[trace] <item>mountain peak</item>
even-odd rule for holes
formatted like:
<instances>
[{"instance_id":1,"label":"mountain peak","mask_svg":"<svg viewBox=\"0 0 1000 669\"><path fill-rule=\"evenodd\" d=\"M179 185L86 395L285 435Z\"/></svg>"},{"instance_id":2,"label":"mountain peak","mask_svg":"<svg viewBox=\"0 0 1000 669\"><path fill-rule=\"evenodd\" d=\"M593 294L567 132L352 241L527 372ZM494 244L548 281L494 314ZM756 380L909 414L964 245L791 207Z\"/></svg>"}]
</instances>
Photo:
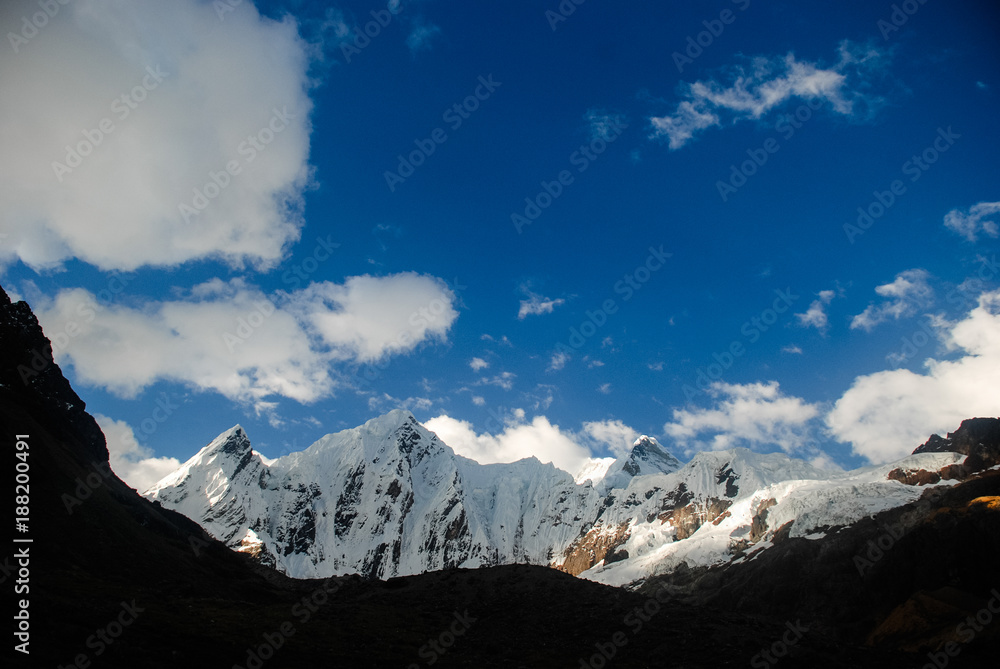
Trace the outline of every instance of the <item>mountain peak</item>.
<instances>
[{"instance_id":1,"label":"mountain peak","mask_svg":"<svg viewBox=\"0 0 1000 669\"><path fill-rule=\"evenodd\" d=\"M964 419L957 430L944 437L934 434L925 443L914 450L913 454L944 452L954 452L969 456L978 469L1000 464L1000 418L984 417Z\"/></svg>"},{"instance_id":2,"label":"mountain peak","mask_svg":"<svg viewBox=\"0 0 1000 669\"><path fill-rule=\"evenodd\" d=\"M620 457L611 464L604 478L600 483L602 489L608 490L618 487L625 487L633 477L652 474L669 474L681 468L682 463L668 451L653 437L642 435L634 441L631 449L627 454Z\"/></svg>"},{"instance_id":3,"label":"mountain peak","mask_svg":"<svg viewBox=\"0 0 1000 669\"><path fill-rule=\"evenodd\" d=\"M417 422L413 414L408 410L400 408L391 410L385 414L369 420L363 426L364 429L370 432L382 434L390 434L406 424L416 425Z\"/></svg>"},{"instance_id":4,"label":"mountain peak","mask_svg":"<svg viewBox=\"0 0 1000 669\"><path fill-rule=\"evenodd\" d=\"M641 473L670 473L681 467L681 462L667 450L653 437L642 435L634 442L628 458L632 463L647 463L657 471L645 471Z\"/></svg>"},{"instance_id":5,"label":"mountain peak","mask_svg":"<svg viewBox=\"0 0 1000 669\"><path fill-rule=\"evenodd\" d=\"M241 425L237 424L222 433L206 446L202 453L206 455L217 453L222 453L232 455L242 455L252 450L249 438Z\"/></svg>"}]
</instances>

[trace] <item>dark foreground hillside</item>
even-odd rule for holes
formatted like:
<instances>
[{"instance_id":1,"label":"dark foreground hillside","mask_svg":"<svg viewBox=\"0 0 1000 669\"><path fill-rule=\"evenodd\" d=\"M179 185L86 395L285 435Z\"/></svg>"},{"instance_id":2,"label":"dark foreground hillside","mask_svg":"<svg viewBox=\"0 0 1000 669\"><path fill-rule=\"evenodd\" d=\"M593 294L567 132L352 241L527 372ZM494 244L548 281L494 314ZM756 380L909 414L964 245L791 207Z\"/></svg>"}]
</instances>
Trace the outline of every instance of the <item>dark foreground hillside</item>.
<instances>
[{"instance_id":1,"label":"dark foreground hillside","mask_svg":"<svg viewBox=\"0 0 1000 669\"><path fill-rule=\"evenodd\" d=\"M30 591L13 599L29 599L30 657L8 648L14 666L51 667L520 667L763 667L922 666L954 636L955 616L983 610L992 587L999 587L1000 483L995 471L896 511L817 542L789 540L758 559L731 569L682 574L633 592L593 584L547 568L516 565L479 570L454 570L379 582L350 577L320 581L294 581L262 567L211 539L192 521L143 499L110 472L104 437L51 358L51 349L26 303L12 304L0 289L0 429L12 469L18 435L27 435L30 493L29 543L10 544L3 557L4 589L24 580ZM1000 602L996 621L970 639L954 638L959 651L945 666L977 667L993 657L1000 628ZM911 531L861 576L851 559L890 522L904 522ZM18 575L14 553L28 547L28 575ZM16 600L6 618L15 632Z\"/></svg>"}]
</instances>

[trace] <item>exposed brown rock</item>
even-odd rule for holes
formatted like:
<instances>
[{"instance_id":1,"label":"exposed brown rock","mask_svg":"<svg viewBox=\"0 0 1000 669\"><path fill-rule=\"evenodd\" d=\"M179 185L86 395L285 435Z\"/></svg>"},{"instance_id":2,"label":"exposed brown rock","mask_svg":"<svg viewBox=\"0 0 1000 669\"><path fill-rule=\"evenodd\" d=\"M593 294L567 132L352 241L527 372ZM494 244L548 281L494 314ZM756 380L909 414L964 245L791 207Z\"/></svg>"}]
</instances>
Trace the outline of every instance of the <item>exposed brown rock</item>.
<instances>
[{"instance_id":1,"label":"exposed brown rock","mask_svg":"<svg viewBox=\"0 0 1000 669\"><path fill-rule=\"evenodd\" d=\"M703 503L693 502L658 517L664 522L670 521L676 529L675 539L680 540L688 538L696 532L704 523L716 521L732 504L732 500L723 500L715 498L709 498Z\"/></svg>"},{"instance_id":2,"label":"exposed brown rock","mask_svg":"<svg viewBox=\"0 0 1000 669\"><path fill-rule=\"evenodd\" d=\"M934 472L923 469L911 469L895 468L886 476L890 480L896 480L906 485L919 486L938 483L942 477L938 472Z\"/></svg>"},{"instance_id":3,"label":"exposed brown rock","mask_svg":"<svg viewBox=\"0 0 1000 669\"><path fill-rule=\"evenodd\" d=\"M619 526L610 531L603 523L596 524L585 534L577 539L566 551L562 564L553 566L558 569L574 576L587 570L603 560L610 561L616 561L610 559L615 553L615 549L624 544L630 536L627 523Z\"/></svg>"},{"instance_id":4,"label":"exposed brown rock","mask_svg":"<svg viewBox=\"0 0 1000 669\"><path fill-rule=\"evenodd\" d=\"M767 525L766 521L768 509L777 504L776 498L769 498L769 499L761 501L752 519L750 535L749 539L751 543L756 543L764 536L767 531Z\"/></svg>"}]
</instances>

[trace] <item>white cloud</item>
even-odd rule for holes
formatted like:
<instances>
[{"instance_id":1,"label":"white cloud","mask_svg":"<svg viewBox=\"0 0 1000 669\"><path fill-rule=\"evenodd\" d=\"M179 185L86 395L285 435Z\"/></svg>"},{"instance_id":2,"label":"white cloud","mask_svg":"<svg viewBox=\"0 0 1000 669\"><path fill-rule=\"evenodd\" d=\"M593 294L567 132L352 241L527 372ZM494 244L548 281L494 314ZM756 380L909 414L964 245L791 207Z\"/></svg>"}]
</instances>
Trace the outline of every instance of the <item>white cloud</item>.
<instances>
[{"instance_id":1,"label":"white cloud","mask_svg":"<svg viewBox=\"0 0 1000 669\"><path fill-rule=\"evenodd\" d=\"M986 219L1000 212L1000 202L982 202L970 207L966 213L956 209L947 213L944 219L944 225L948 228L961 235L971 242L977 241L980 232L992 237L998 237L1000 232L996 221Z\"/></svg>"},{"instance_id":2,"label":"white cloud","mask_svg":"<svg viewBox=\"0 0 1000 669\"><path fill-rule=\"evenodd\" d=\"M442 279L410 272L380 277L366 275L350 277L342 284L327 282L315 283L295 294L292 300L294 307L327 344L346 357L362 361L372 361L391 354L409 351L425 340L443 340L458 314L454 307L455 295Z\"/></svg>"},{"instance_id":3,"label":"white cloud","mask_svg":"<svg viewBox=\"0 0 1000 669\"><path fill-rule=\"evenodd\" d=\"M600 393L605 394L610 394L611 390L611 383L605 383L600 385L597 389Z\"/></svg>"},{"instance_id":4,"label":"white cloud","mask_svg":"<svg viewBox=\"0 0 1000 669\"><path fill-rule=\"evenodd\" d=\"M216 279L194 287L189 294L172 301L150 302L137 306L107 305L84 289L63 289L54 300L42 299L33 308L53 344L57 362L71 363L80 381L129 398L159 380L179 381L200 390L215 391L230 399L253 404L261 412L275 407L267 398L284 397L308 403L330 394L335 386L332 365L339 361L358 362L411 350L421 342L443 338L455 315L450 302L453 296L440 280L413 274L398 274L385 277L351 277L343 284L321 283L291 294L278 305L258 288L238 279L227 282ZM429 304L428 298L441 301L441 308L431 309L426 319L408 319Z\"/></svg>"},{"instance_id":5,"label":"white cloud","mask_svg":"<svg viewBox=\"0 0 1000 669\"><path fill-rule=\"evenodd\" d=\"M530 423L523 422L524 414L520 412L513 417L499 435L477 434L472 424L443 414L423 423L427 428L435 433L458 454L484 464L492 463L511 462L534 456L542 462L551 462L557 467L571 473L578 473L591 456L590 451L578 442L572 434L563 431L543 416L535 416Z\"/></svg>"},{"instance_id":6,"label":"white cloud","mask_svg":"<svg viewBox=\"0 0 1000 669\"><path fill-rule=\"evenodd\" d=\"M819 408L800 399L782 394L777 382L745 384L729 384L715 381L708 392L716 401L713 408L673 410L673 421L664 425L664 432L689 453L704 450L724 450L739 446L751 448L774 445L789 453L802 450L813 442L813 421L819 414Z\"/></svg>"},{"instance_id":7,"label":"white cloud","mask_svg":"<svg viewBox=\"0 0 1000 669\"><path fill-rule=\"evenodd\" d=\"M588 422L583 423L583 433L599 445L606 448L616 457L621 457L629 453L634 443L640 436L638 432L621 421L622 420L611 420Z\"/></svg>"},{"instance_id":8,"label":"white cloud","mask_svg":"<svg viewBox=\"0 0 1000 669\"><path fill-rule=\"evenodd\" d=\"M489 362L483 359L478 357L474 357L469 363L470 367L475 371L479 371L486 368L490 366Z\"/></svg>"},{"instance_id":9,"label":"white cloud","mask_svg":"<svg viewBox=\"0 0 1000 669\"><path fill-rule=\"evenodd\" d=\"M561 298L553 299L547 298L526 290L528 296L528 300L521 300L517 318L521 321L530 315L540 315L552 313L555 307L564 304L565 300Z\"/></svg>"},{"instance_id":10,"label":"white cloud","mask_svg":"<svg viewBox=\"0 0 1000 669\"><path fill-rule=\"evenodd\" d=\"M856 378L850 389L843 394L825 420L829 428L839 440L852 443L854 452L877 463L888 462L907 455L934 433L942 434L956 429L963 419L976 416L1000 416L1000 397L995 390L1000 374L1000 290L980 295L977 306L963 320L938 330L947 350L963 354L959 358L951 360L926 359L926 373L920 374L904 369L880 372Z\"/></svg>"},{"instance_id":11,"label":"white cloud","mask_svg":"<svg viewBox=\"0 0 1000 669\"><path fill-rule=\"evenodd\" d=\"M132 429L126 422L113 419L101 414L94 414L94 418L105 435L109 452L111 468L121 479L141 493L148 489L165 476L173 472L182 464L178 459L169 457L154 457L153 450L139 444Z\"/></svg>"},{"instance_id":12,"label":"white cloud","mask_svg":"<svg viewBox=\"0 0 1000 669\"><path fill-rule=\"evenodd\" d=\"M812 302L805 313L794 314L801 327L814 327L822 333L826 332L828 328L828 319L825 308L832 300L836 296L833 290L824 290L817 294L819 298Z\"/></svg>"},{"instance_id":13,"label":"white cloud","mask_svg":"<svg viewBox=\"0 0 1000 669\"><path fill-rule=\"evenodd\" d=\"M504 390L511 390L513 387L513 382L516 377L514 373L506 371L492 377L486 378L482 378L474 385L493 385L501 388Z\"/></svg>"},{"instance_id":14,"label":"white cloud","mask_svg":"<svg viewBox=\"0 0 1000 669\"><path fill-rule=\"evenodd\" d=\"M875 293L888 299L879 305L871 304L861 313L855 316L850 325L851 329L861 328L869 332L879 324L887 320L904 318L914 315L919 309L929 307L934 301L934 292L927 282L929 275L924 269L910 269L897 274L893 282L876 287Z\"/></svg>"},{"instance_id":15,"label":"white cloud","mask_svg":"<svg viewBox=\"0 0 1000 669\"><path fill-rule=\"evenodd\" d=\"M567 362L572 358L569 354L563 351L557 351L552 355L548 369L548 371L557 371L563 369Z\"/></svg>"},{"instance_id":16,"label":"white cloud","mask_svg":"<svg viewBox=\"0 0 1000 669\"><path fill-rule=\"evenodd\" d=\"M0 97L0 133L4 138L4 160L0 161L0 226L10 235L0 250L0 264L19 259L36 269L57 267L72 257L104 269L131 269L146 265L174 266L195 259L220 258L237 267L247 263L266 268L276 264L301 232L303 192L310 185L310 48L300 37L294 19L287 15L281 22L261 17L251 2L219 19L211 2L136 0L133 2L78 1L59 6L59 12L26 44L0 60L0 80L19 93ZM23 7L18 3L1 3L0 26L19 26ZM195 205L195 189L209 192L202 211L185 222L178 205ZM81 154L78 166L58 173L52 164L78 165L74 157L67 158L67 144Z\"/></svg>"},{"instance_id":17,"label":"white cloud","mask_svg":"<svg viewBox=\"0 0 1000 669\"><path fill-rule=\"evenodd\" d=\"M398 398L383 392L383 393L371 396L368 400L368 406L370 411L383 414L393 409L401 408L413 412L425 412L431 410L434 404L433 400L429 398L419 397L409 397L405 399Z\"/></svg>"},{"instance_id":18,"label":"white cloud","mask_svg":"<svg viewBox=\"0 0 1000 669\"><path fill-rule=\"evenodd\" d=\"M755 57L747 65L731 68L727 83L723 84L714 80L700 81L684 86L683 99L672 114L651 118L653 139L667 139L671 150L680 149L699 132L707 128L741 120L759 119L769 112L794 99L824 103L836 113L851 117L863 115L875 101L862 94L870 70L878 65L881 55L876 49L861 49L846 41L839 46L837 63L827 68L814 63L799 61L790 53L783 58Z\"/></svg>"},{"instance_id":19,"label":"white cloud","mask_svg":"<svg viewBox=\"0 0 1000 669\"><path fill-rule=\"evenodd\" d=\"M471 398L474 405L479 406L485 406L486 402L485 398L481 396L475 396L475 395Z\"/></svg>"},{"instance_id":20,"label":"white cloud","mask_svg":"<svg viewBox=\"0 0 1000 669\"><path fill-rule=\"evenodd\" d=\"M803 350L797 345L792 344L784 347L781 350L786 353L793 354L802 354Z\"/></svg>"}]
</instances>

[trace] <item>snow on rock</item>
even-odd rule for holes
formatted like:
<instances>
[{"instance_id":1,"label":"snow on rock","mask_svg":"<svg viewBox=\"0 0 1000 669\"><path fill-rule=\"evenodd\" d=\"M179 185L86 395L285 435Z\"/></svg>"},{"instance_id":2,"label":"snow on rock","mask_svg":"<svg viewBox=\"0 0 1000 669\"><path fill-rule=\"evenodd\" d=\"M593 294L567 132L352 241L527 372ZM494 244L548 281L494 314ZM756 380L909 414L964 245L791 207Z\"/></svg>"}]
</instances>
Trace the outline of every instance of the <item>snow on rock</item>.
<instances>
[{"instance_id":1,"label":"snow on rock","mask_svg":"<svg viewBox=\"0 0 1000 669\"><path fill-rule=\"evenodd\" d=\"M595 462L575 476L532 458L505 464L483 465L457 454L407 412L398 409L355 428L324 436L303 451L272 460L255 453L245 432L238 425L224 432L144 495L192 518L216 538L294 577L313 578L352 573L382 578L448 568L517 563L548 565L604 583L622 586L682 564L707 565L741 558L768 547L776 530L790 523L790 536L816 538L827 530L915 500L926 486L907 485L888 476L896 469L935 472L962 461L963 456L948 452L920 453L894 463L844 472L826 472L782 453L763 454L744 449L700 453L684 465L652 438L640 437L627 455Z\"/></svg>"}]
</instances>

